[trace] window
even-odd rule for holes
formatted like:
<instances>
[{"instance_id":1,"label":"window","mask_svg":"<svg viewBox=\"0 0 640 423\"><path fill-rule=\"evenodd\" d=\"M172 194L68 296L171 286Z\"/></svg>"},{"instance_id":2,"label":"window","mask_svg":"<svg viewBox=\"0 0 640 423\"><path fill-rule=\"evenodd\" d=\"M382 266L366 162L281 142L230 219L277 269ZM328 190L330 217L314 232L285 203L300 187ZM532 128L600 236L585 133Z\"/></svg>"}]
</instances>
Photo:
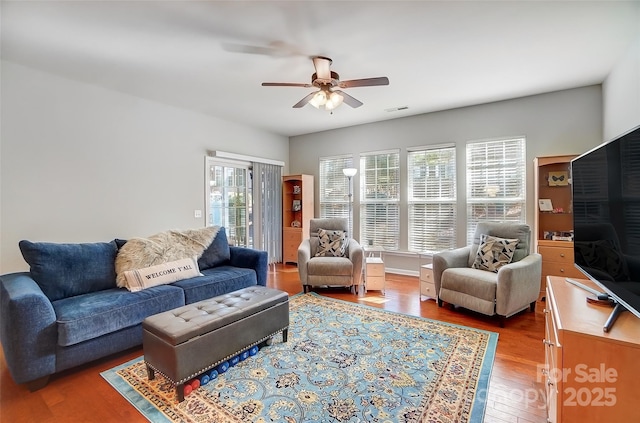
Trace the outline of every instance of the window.
<instances>
[{"instance_id":1,"label":"window","mask_svg":"<svg viewBox=\"0 0 640 423\"><path fill-rule=\"evenodd\" d=\"M408 166L408 251L432 253L456 247L456 147L452 145L423 147L409 149L407 158Z\"/></svg>"},{"instance_id":2,"label":"window","mask_svg":"<svg viewBox=\"0 0 640 423\"><path fill-rule=\"evenodd\" d=\"M353 168L353 157L350 155L346 156L337 156L320 158L319 185L320 217L325 218L342 217L347 218L349 210L348 198L349 190L348 180L343 173L343 168Z\"/></svg>"},{"instance_id":3,"label":"window","mask_svg":"<svg viewBox=\"0 0 640 423\"><path fill-rule=\"evenodd\" d=\"M467 242L471 244L476 225L482 221L493 221L525 223L525 189L526 177L525 154L525 138L520 138L471 142L467 144Z\"/></svg>"},{"instance_id":4,"label":"window","mask_svg":"<svg viewBox=\"0 0 640 423\"><path fill-rule=\"evenodd\" d=\"M361 172L360 181L360 242L364 247L371 246L382 247L388 250L399 250L399 181L400 177L399 158L399 150L376 152L362 154L360 158L360 168Z\"/></svg>"}]
</instances>

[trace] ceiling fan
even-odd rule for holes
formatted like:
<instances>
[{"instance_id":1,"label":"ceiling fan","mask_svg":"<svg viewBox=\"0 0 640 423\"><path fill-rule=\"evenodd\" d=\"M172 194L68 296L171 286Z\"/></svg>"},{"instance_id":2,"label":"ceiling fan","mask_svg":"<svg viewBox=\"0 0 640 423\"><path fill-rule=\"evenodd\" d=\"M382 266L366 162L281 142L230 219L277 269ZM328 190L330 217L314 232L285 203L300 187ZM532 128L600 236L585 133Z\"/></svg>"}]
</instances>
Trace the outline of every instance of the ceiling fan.
<instances>
[{"instance_id":1,"label":"ceiling fan","mask_svg":"<svg viewBox=\"0 0 640 423\"><path fill-rule=\"evenodd\" d=\"M330 70L332 59L321 56L313 56L312 59L316 71L311 77L311 83L291 83L263 82L261 86L272 86L303 87L308 88L315 87L320 89L309 94L293 106L293 108L300 108L304 106L308 103L315 107L331 111L342 104L343 102L354 108L362 106L362 102L340 90L348 88L385 85L389 85L389 81L387 77L380 77L340 81L338 74Z\"/></svg>"}]
</instances>

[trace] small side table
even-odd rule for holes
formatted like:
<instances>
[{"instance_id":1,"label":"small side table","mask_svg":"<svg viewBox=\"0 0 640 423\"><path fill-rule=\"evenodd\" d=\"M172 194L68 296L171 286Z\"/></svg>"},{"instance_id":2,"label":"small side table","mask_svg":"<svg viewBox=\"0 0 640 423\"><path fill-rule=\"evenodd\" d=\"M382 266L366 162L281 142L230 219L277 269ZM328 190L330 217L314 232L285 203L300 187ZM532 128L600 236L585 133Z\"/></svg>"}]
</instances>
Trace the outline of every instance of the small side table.
<instances>
[{"instance_id":1,"label":"small side table","mask_svg":"<svg viewBox=\"0 0 640 423\"><path fill-rule=\"evenodd\" d=\"M420 267L420 295L437 300L437 295L433 275L433 271L432 264L427 264Z\"/></svg>"},{"instance_id":2,"label":"small side table","mask_svg":"<svg viewBox=\"0 0 640 423\"><path fill-rule=\"evenodd\" d=\"M385 282L385 266L382 257L382 249L366 249L367 257L365 257L365 294L367 290L380 290L384 296ZM378 252L378 257L373 255Z\"/></svg>"}]
</instances>

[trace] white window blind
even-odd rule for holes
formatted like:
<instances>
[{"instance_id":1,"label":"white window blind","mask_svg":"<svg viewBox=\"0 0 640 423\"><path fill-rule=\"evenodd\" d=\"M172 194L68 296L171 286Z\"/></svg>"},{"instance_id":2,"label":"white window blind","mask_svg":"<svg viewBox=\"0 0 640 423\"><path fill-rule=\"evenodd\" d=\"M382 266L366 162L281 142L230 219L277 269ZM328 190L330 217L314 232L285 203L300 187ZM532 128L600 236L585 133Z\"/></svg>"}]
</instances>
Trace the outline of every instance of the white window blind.
<instances>
[{"instance_id":1,"label":"white window blind","mask_svg":"<svg viewBox=\"0 0 640 423\"><path fill-rule=\"evenodd\" d=\"M410 150L407 157L408 165L408 251L432 253L456 247L456 153L454 145L441 146Z\"/></svg>"},{"instance_id":2,"label":"white window blind","mask_svg":"<svg viewBox=\"0 0 640 423\"><path fill-rule=\"evenodd\" d=\"M324 157L319 159L320 163L319 176L320 174L319 187L320 217L324 218L341 217L348 218L348 202L349 186L347 177L343 173L343 168L353 168L353 157L350 155L344 156Z\"/></svg>"},{"instance_id":3,"label":"white window blind","mask_svg":"<svg viewBox=\"0 0 640 423\"><path fill-rule=\"evenodd\" d=\"M507 139L472 142L467 144L467 242L471 243L477 224L482 221L518 222L525 223L525 204L526 196L525 189L526 181L525 142L524 138Z\"/></svg>"},{"instance_id":4,"label":"white window blind","mask_svg":"<svg viewBox=\"0 0 640 423\"><path fill-rule=\"evenodd\" d=\"M400 172L399 163L399 150L387 151L362 154L360 158L360 243L364 246L371 246L382 247L388 250L399 250L399 202L400 198L399 189Z\"/></svg>"}]
</instances>

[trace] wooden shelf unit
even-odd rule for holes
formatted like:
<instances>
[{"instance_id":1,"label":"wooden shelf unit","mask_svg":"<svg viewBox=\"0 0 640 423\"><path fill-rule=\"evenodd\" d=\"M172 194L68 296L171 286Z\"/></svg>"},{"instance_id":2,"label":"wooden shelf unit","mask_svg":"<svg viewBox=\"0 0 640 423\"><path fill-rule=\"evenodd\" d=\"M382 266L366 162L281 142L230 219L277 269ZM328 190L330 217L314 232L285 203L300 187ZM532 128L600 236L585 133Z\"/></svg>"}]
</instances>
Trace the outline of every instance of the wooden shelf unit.
<instances>
[{"instance_id":1,"label":"wooden shelf unit","mask_svg":"<svg viewBox=\"0 0 640 423\"><path fill-rule=\"evenodd\" d=\"M313 175L287 175L283 176L283 182L282 186L283 192L282 196L283 202L283 263L297 263L297 251L302 240L309 237L309 225L310 221L314 216L314 179ZM293 206L295 200L299 204L299 208L295 210Z\"/></svg>"},{"instance_id":2,"label":"wooden shelf unit","mask_svg":"<svg viewBox=\"0 0 640 423\"><path fill-rule=\"evenodd\" d=\"M537 157L534 161L534 188L536 212L534 216L534 250L542 255L542 271L540 296L545 297L546 276L584 277L573 265L573 242L567 241L547 239L544 233L571 233L573 229L572 196L570 181L570 162L577 155L563 155L561 156ZM554 209L562 209L562 211L541 211L538 203L539 199L550 199ZM562 172L566 175L562 181L565 185L554 185L549 183L550 175L556 172Z\"/></svg>"},{"instance_id":3,"label":"wooden shelf unit","mask_svg":"<svg viewBox=\"0 0 640 423\"><path fill-rule=\"evenodd\" d=\"M603 327L613 308L589 303L585 300L591 293L567 282L564 277L549 277L547 283L547 298L545 308L545 337L543 341L545 350L545 364L537 378L545 384L547 402L548 422L556 423L565 422L640 422L640 408L637 404L637 395L640 390L640 319L628 312L622 312L608 333L603 331ZM580 279L580 283L599 290L593 282Z\"/></svg>"}]
</instances>

